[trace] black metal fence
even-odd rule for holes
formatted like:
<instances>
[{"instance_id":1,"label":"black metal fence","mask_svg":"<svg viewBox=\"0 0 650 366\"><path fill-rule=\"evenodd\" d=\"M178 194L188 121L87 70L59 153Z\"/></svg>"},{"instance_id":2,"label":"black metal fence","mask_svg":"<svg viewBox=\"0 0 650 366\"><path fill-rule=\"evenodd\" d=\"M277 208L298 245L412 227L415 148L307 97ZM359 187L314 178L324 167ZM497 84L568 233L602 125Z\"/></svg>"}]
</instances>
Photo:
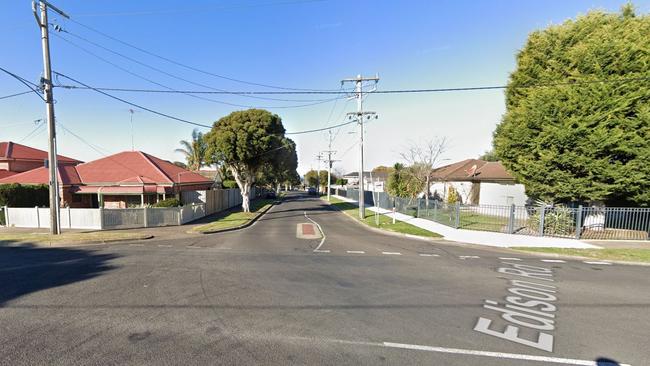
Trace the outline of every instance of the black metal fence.
<instances>
[{"instance_id":1,"label":"black metal fence","mask_svg":"<svg viewBox=\"0 0 650 366\"><path fill-rule=\"evenodd\" d=\"M390 210L411 216L431 220L441 224L460 229L488 231L512 234L569 238L592 240L650 240L650 208L608 207L580 207L575 208L560 206L471 205L451 204L431 199L427 201L422 198L408 198L392 197L384 192L365 192L367 204ZM331 192L358 201L359 190L342 190L338 189Z\"/></svg>"}]
</instances>

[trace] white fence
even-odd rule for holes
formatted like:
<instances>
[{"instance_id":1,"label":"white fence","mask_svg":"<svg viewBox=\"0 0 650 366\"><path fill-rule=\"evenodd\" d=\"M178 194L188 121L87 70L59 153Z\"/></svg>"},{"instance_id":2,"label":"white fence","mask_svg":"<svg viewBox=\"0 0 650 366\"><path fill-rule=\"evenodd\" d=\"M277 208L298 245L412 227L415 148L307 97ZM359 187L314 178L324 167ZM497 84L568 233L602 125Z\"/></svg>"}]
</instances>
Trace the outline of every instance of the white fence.
<instances>
[{"instance_id":1,"label":"white fence","mask_svg":"<svg viewBox=\"0 0 650 366\"><path fill-rule=\"evenodd\" d=\"M227 189L219 190L204 191L200 196L205 199L205 203L197 203L187 204L181 207L161 208L148 207L142 208L112 209L100 209L64 208L60 209L61 215L61 229L89 229L104 230L167 226L182 225L214 213L241 205L242 199L238 189ZM6 226L33 228L49 228L49 208L24 208L2 207L5 218ZM250 198L256 198L263 194L263 190L252 190Z\"/></svg>"}]
</instances>

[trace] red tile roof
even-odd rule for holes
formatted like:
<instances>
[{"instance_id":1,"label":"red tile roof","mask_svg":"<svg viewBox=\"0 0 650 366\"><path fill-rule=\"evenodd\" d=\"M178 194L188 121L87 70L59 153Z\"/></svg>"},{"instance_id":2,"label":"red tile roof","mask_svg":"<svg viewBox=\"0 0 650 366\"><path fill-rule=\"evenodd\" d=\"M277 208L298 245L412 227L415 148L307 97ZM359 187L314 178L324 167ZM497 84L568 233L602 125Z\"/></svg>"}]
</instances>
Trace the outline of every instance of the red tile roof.
<instances>
[{"instance_id":1,"label":"red tile roof","mask_svg":"<svg viewBox=\"0 0 650 366\"><path fill-rule=\"evenodd\" d=\"M462 161L441 167L437 169L432 173L431 178L437 181L515 181L514 177L510 174L500 162L490 162L477 159L467 159Z\"/></svg>"},{"instance_id":2,"label":"red tile roof","mask_svg":"<svg viewBox=\"0 0 650 366\"><path fill-rule=\"evenodd\" d=\"M16 174L0 179L0 184L8 184L12 183L25 184L49 184L49 173L48 169L44 167L40 167L26 172ZM58 165L58 182L64 185L69 185L80 184L82 183L73 165Z\"/></svg>"},{"instance_id":3,"label":"red tile roof","mask_svg":"<svg viewBox=\"0 0 650 366\"><path fill-rule=\"evenodd\" d=\"M0 170L0 179L1 179L14 175L18 174L18 173L6 170Z\"/></svg>"},{"instance_id":4,"label":"red tile roof","mask_svg":"<svg viewBox=\"0 0 650 366\"><path fill-rule=\"evenodd\" d=\"M76 166L64 165L59 165L59 182L65 185L118 186L143 185L162 185L171 186L172 184L209 186L214 182L197 173L186 170L171 163L139 151L120 153ZM47 168L42 167L26 172L17 174L0 180L0 184L7 183L36 184L49 184Z\"/></svg>"},{"instance_id":5,"label":"red tile roof","mask_svg":"<svg viewBox=\"0 0 650 366\"><path fill-rule=\"evenodd\" d=\"M5 160L18 160L41 161L48 159L48 152L19 144L10 141L8 142L0 142L0 161ZM60 155L57 155L57 161L66 164L76 164L81 163L81 161Z\"/></svg>"}]
</instances>

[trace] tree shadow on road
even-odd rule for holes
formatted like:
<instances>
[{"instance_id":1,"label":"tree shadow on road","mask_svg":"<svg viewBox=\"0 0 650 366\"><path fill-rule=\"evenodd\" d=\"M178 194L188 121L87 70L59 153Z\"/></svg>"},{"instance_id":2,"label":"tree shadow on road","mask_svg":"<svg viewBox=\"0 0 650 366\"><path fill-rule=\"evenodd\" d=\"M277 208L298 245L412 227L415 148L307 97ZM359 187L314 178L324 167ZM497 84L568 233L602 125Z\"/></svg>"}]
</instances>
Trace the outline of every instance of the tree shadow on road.
<instances>
[{"instance_id":1,"label":"tree shadow on road","mask_svg":"<svg viewBox=\"0 0 650 366\"><path fill-rule=\"evenodd\" d=\"M113 254L100 254L91 250L64 248L43 248L28 244L22 244L18 246L0 246L0 307L4 306L7 302L29 294L86 280L96 277L116 267L108 263L119 256Z\"/></svg>"}]
</instances>

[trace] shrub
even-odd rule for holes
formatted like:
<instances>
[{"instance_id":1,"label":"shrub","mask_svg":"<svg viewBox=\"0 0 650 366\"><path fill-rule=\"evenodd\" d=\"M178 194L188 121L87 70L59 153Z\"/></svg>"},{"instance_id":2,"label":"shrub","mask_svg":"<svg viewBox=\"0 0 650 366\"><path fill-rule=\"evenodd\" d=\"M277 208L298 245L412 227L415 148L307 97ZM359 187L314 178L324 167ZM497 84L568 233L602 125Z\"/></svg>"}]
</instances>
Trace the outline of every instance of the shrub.
<instances>
[{"instance_id":1,"label":"shrub","mask_svg":"<svg viewBox=\"0 0 650 366\"><path fill-rule=\"evenodd\" d=\"M528 224L529 230L539 233L540 218L540 214L542 207L546 207L544 217L544 233L548 235L554 235L565 236L572 235L575 231L575 224L573 210L563 205L557 205L553 206L541 201L537 201L534 213L529 217Z\"/></svg>"},{"instance_id":2,"label":"shrub","mask_svg":"<svg viewBox=\"0 0 650 366\"><path fill-rule=\"evenodd\" d=\"M155 207L160 208L171 207L177 207L181 206L181 201L175 198L169 198L158 202L151 207Z\"/></svg>"},{"instance_id":3,"label":"shrub","mask_svg":"<svg viewBox=\"0 0 650 366\"><path fill-rule=\"evenodd\" d=\"M450 186L447 199L447 203L450 204L455 204L458 202L460 202L460 197L458 192L455 188L451 187Z\"/></svg>"},{"instance_id":4,"label":"shrub","mask_svg":"<svg viewBox=\"0 0 650 366\"><path fill-rule=\"evenodd\" d=\"M42 207L49 207L49 189L47 185L31 185L9 184L0 185L0 206L21 207L33 207L37 206Z\"/></svg>"},{"instance_id":5,"label":"shrub","mask_svg":"<svg viewBox=\"0 0 650 366\"><path fill-rule=\"evenodd\" d=\"M225 189L238 188L236 181L232 180L224 180L222 183L223 188Z\"/></svg>"}]
</instances>

